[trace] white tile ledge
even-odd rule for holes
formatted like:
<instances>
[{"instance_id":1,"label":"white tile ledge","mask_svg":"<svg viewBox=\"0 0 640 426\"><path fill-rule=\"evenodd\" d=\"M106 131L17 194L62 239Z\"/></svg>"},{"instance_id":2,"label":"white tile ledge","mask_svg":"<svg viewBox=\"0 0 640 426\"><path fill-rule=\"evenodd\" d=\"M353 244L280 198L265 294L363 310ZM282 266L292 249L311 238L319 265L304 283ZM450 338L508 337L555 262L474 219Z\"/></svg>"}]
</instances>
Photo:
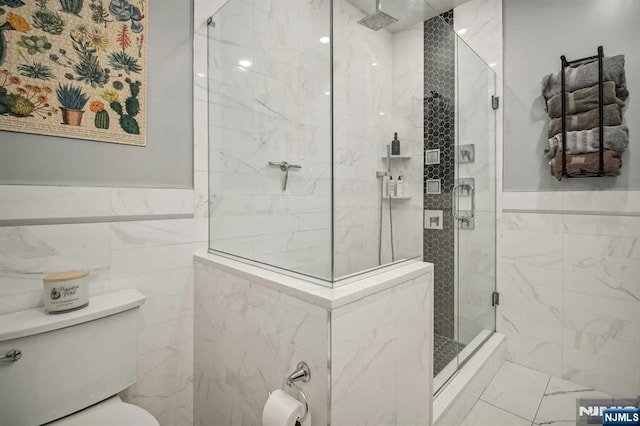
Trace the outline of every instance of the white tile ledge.
<instances>
[{"instance_id":1,"label":"white tile ledge","mask_svg":"<svg viewBox=\"0 0 640 426\"><path fill-rule=\"evenodd\" d=\"M382 269L376 274L337 288L329 288L301 279L232 259L207 252L201 252L194 255L195 262L206 266L210 265L228 272L251 280L264 286L323 308L333 310L357 301L366 297L399 285L433 271L433 264L418 261L409 262L405 265L388 269Z\"/></svg>"},{"instance_id":2,"label":"white tile ledge","mask_svg":"<svg viewBox=\"0 0 640 426\"><path fill-rule=\"evenodd\" d=\"M157 216L174 218L194 216L194 189L154 188L81 187L63 186L44 186L0 185L0 226L19 226L60 223L107 222L121 220L151 220Z\"/></svg>"},{"instance_id":3,"label":"white tile ledge","mask_svg":"<svg viewBox=\"0 0 640 426\"><path fill-rule=\"evenodd\" d=\"M623 216L640 216L640 191L558 191L554 192L502 192L502 212L513 213L570 214Z\"/></svg>"}]
</instances>

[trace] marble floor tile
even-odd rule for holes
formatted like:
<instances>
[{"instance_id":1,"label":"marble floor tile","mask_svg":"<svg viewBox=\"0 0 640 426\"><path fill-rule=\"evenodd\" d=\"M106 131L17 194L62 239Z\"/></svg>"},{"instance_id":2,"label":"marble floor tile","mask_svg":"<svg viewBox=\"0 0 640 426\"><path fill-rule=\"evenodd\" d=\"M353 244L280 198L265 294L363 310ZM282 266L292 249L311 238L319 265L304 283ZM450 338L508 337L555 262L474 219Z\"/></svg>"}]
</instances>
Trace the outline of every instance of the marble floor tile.
<instances>
[{"instance_id":1,"label":"marble floor tile","mask_svg":"<svg viewBox=\"0 0 640 426\"><path fill-rule=\"evenodd\" d=\"M531 426L531 421L517 416L511 413L481 400L478 400L475 405L464 420L461 426Z\"/></svg>"},{"instance_id":2,"label":"marble floor tile","mask_svg":"<svg viewBox=\"0 0 640 426\"><path fill-rule=\"evenodd\" d=\"M505 362L487 388L481 396L481 400L508 411L516 415L527 419L531 422L534 418L543 395L549 381L550 376L546 374L509 362Z\"/></svg>"},{"instance_id":3,"label":"marble floor tile","mask_svg":"<svg viewBox=\"0 0 640 426\"><path fill-rule=\"evenodd\" d=\"M575 424L576 420L576 400L582 398L607 399L611 400L612 396L555 377L551 377L537 413L534 420L534 424L539 425L552 425Z\"/></svg>"}]
</instances>

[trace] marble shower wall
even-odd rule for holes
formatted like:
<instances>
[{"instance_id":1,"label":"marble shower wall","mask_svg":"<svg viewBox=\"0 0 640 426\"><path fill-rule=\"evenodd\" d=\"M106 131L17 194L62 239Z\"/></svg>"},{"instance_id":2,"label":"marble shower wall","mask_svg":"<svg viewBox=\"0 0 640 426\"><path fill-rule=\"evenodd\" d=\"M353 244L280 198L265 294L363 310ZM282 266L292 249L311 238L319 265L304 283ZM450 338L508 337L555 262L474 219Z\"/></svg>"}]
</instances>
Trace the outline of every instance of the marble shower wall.
<instances>
[{"instance_id":1,"label":"marble shower wall","mask_svg":"<svg viewBox=\"0 0 640 426\"><path fill-rule=\"evenodd\" d=\"M411 425L430 424L432 408L432 372L433 270L430 264L412 263L338 289L326 289L301 280L210 254L195 257L195 425L213 424L258 425L270 390L285 388L284 380L300 361L306 361L311 369L311 381L301 385L309 401L313 425L355 425L368 424Z\"/></svg>"},{"instance_id":2,"label":"marble shower wall","mask_svg":"<svg viewBox=\"0 0 640 426\"><path fill-rule=\"evenodd\" d=\"M428 272L394 287L331 311L331 424L338 425L427 425L431 424L433 388L433 272Z\"/></svg>"},{"instance_id":3,"label":"marble shower wall","mask_svg":"<svg viewBox=\"0 0 640 426\"><path fill-rule=\"evenodd\" d=\"M212 221L211 238L214 249L326 279L331 277L331 96L330 44L320 42L321 38L330 36L330 2L319 0L309 2L234 0L226 4L214 17L217 26L210 28L209 72L210 98L209 132L212 143L210 152L211 208ZM379 183L374 172L385 169L381 158L396 129L400 134L405 152L413 153L414 159L407 161L394 160L394 173L405 177L407 193L419 194L421 186L418 163L422 154L419 138L422 114L421 57L418 42L421 30L417 27L394 36L386 30L375 32L356 23L364 14L344 0L334 0L334 126L335 276L339 277L378 266ZM421 245L415 234L421 220L420 200L415 198L409 201L394 201L396 258L420 256ZM285 161L303 166L291 172L287 192L282 191L282 172L268 161ZM383 263L391 261L387 209L385 209ZM252 61L252 66L239 67L240 60Z\"/></svg>"},{"instance_id":4,"label":"marble shower wall","mask_svg":"<svg viewBox=\"0 0 640 426\"><path fill-rule=\"evenodd\" d=\"M301 385L309 401L313 424L327 425L329 391L327 377L329 373L328 358L329 314L327 310L267 287L257 278L251 278L201 260L195 261L195 424L204 426L215 425L260 425L263 408L271 391L285 388L284 380L295 368L298 362L305 361L311 369L312 381Z\"/></svg>"},{"instance_id":5,"label":"marble shower wall","mask_svg":"<svg viewBox=\"0 0 640 426\"><path fill-rule=\"evenodd\" d=\"M414 156L408 160L392 160L394 180L402 174L405 183L405 193L414 197L410 200L392 200L392 209L396 260L420 256L422 249L419 234L422 221L421 180L422 166L422 29L420 25L392 35L385 29L376 32L356 23L366 15L344 0L336 0L334 6L334 117L335 276L340 277L378 266L378 249L381 181L376 178L376 171L386 170L386 145L392 141L394 132L398 132L401 143L401 153ZM391 262L389 219L389 200L383 202L382 264Z\"/></svg>"},{"instance_id":6,"label":"marble shower wall","mask_svg":"<svg viewBox=\"0 0 640 426\"><path fill-rule=\"evenodd\" d=\"M387 30L373 31L356 23L366 15L344 0L334 1L334 134L335 258L335 276L339 277L378 266L378 243L380 183L376 178L376 170L382 170L381 158L385 151L383 147L393 139L393 93L392 89L393 73L393 37ZM384 247L384 263L391 261L390 248L387 237ZM388 236L388 227L382 232Z\"/></svg>"},{"instance_id":7,"label":"marble shower wall","mask_svg":"<svg viewBox=\"0 0 640 426\"><path fill-rule=\"evenodd\" d=\"M214 14L215 27L209 27L209 111L211 214L211 248L272 265L328 279L331 273L331 151L330 44L321 42L321 38L330 36L330 2L322 0L303 2L291 0L232 0ZM291 169L286 192L282 188L284 172L268 163L282 161L303 166L300 170Z\"/></svg>"}]
</instances>

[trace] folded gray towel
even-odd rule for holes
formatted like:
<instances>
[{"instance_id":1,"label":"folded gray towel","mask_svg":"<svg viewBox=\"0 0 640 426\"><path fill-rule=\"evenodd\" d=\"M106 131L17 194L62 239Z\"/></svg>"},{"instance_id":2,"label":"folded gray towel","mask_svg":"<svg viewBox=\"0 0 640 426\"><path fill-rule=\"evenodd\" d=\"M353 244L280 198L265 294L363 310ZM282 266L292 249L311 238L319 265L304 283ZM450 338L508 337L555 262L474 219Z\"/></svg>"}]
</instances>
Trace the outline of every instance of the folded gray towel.
<instances>
[{"instance_id":1,"label":"folded gray towel","mask_svg":"<svg viewBox=\"0 0 640 426\"><path fill-rule=\"evenodd\" d=\"M567 131L589 130L600 126L599 117L599 108L597 107L589 111L567 116L566 121ZM617 104L612 104L604 106L603 110L604 126L617 126L622 124L622 120L620 108ZM562 132L562 118L555 118L550 120L549 127L549 137L552 137Z\"/></svg>"},{"instance_id":2,"label":"folded gray towel","mask_svg":"<svg viewBox=\"0 0 640 426\"><path fill-rule=\"evenodd\" d=\"M569 177L583 176L599 176L600 166L600 160L599 153L590 153L586 154L572 155L567 156L566 163L566 172ZM603 157L603 171L606 176L619 176L622 165L620 152L612 150L605 150ZM552 175L559 181L562 179L562 162L560 157L556 157L549 162Z\"/></svg>"},{"instance_id":3,"label":"folded gray towel","mask_svg":"<svg viewBox=\"0 0 640 426\"><path fill-rule=\"evenodd\" d=\"M567 94L567 115L572 115L598 108L599 104L599 84L593 86L577 90ZM616 93L616 87L615 82L611 81L603 82L604 105L616 104L623 108L626 103L621 99L617 98ZM560 118L562 114L562 93L552 97L547 103L547 110L550 118ZM628 97L628 91L625 96Z\"/></svg>"},{"instance_id":4,"label":"folded gray towel","mask_svg":"<svg viewBox=\"0 0 640 426\"><path fill-rule=\"evenodd\" d=\"M565 72L566 80L566 91L570 92L597 84L599 80L598 65L598 61L594 61L585 64L567 67ZM615 81L617 88L626 89L626 79L624 67L625 63L624 55L618 55L611 57L605 57L603 60L604 81ZM542 92L546 102L556 95L561 93L561 76L559 72L544 77L542 81ZM617 96L625 101L626 97Z\"/></svg>"},{"instance_id":5,"label":"folded gray towel","mask_svg":"<svg viewBox=\"0 0 640 426\"><path fill-rule=\"evenodd\" d=\"M589 130L567 132L567 142L566 151L568 155L595 152L599 151L599 127ZM620 152L624 152L628 144L628 126L608 126L604 128L604 141L605 149L614 150ZM561 155L562 134L559 134L549 139L549 149L545 149L544 157L548 160Z\"/></svg>"}]
</instances>

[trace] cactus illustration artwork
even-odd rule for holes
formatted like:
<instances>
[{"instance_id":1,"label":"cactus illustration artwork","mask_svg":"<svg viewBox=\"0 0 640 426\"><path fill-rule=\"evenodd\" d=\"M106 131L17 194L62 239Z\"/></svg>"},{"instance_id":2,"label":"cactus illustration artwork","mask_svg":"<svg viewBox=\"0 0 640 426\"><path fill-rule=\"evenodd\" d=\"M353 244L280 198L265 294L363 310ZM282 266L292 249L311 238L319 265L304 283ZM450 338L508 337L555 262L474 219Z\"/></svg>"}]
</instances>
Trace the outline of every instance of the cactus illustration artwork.
<instances>
[{"instance_id":1,"label":"cactus illustration artwork","mask_svg":"<svg viewBox=\"0 0 640 426\"><path fill-rule=\"evenodd\" d=\"M140 92L141 82L139 81L133 82L129 77L124 80L129 85L130 95L125 101L124 109L121 103L117 99L117 93L108 91L103 94L103 99L110 101L110 108L120 116L119 123L122 129L129 134L140 134L140 130L138 122L134 117L137 116L140 110L140 103L138 97Z\"/></svg>"},{"instance_id":2,"label":"cactus illustration artwork","mask_svg":"<svg viewBox=\"0 0 640 426\"><path fill-rule=\"evenodd\" d=\"M109 129L110 120L108 112L104 108L104 103L100 101L93 101L90 105L90 110L96 114L94 120L94 124L97 129Z\"/></svg>"},{"instance_id":3,"label":"cactus illustration artwork","mask_svg":"<svg viewBox=\"0 0 640 426\"><path fill-rule=\"evenodd\" d=\"M149 10L151 0L0 0L0 132L16 132L128 145L145 146L147 137L147 94Z\"/></svg>"},{"instance_id":4,"label":"cactus illustration artwork","mask_svg":"<svg viewBox=\"0 0 640 426\"><path fill-rule=\"evenodd\" d=\"M79 15L83 7L84 0L60 0L60 4L63 11L74 15Z\"/></svg>"},{"instance_id":5,"label":"cactus illustration artwork","mask_svg":"<svg viewBox=\"0 0 640 426\"><path fill-rule=\"evenodd\" d=\"M47 9L47 2L50 0L36 0L36 4L38 5L38 10L34 12L32 16L33 20L33 26L36 28L53 35L59 35L64 31L65 23L61 16L56 12Z\"/></svg>"},{"instance_id":6,"label":"cactus illustration artwork","mask_svg":"<svg viewBox=\"0 0 640 426\"><path fill-rule=\"evenodd\" d=\"M73 126L80 126L82 121L83 109L88 100L87 96L79 87L64 84L66 85L59 85L56 91L57 98L61 105L60 109L62 113L63 124Z\"/></svg>"}]
</instances>

